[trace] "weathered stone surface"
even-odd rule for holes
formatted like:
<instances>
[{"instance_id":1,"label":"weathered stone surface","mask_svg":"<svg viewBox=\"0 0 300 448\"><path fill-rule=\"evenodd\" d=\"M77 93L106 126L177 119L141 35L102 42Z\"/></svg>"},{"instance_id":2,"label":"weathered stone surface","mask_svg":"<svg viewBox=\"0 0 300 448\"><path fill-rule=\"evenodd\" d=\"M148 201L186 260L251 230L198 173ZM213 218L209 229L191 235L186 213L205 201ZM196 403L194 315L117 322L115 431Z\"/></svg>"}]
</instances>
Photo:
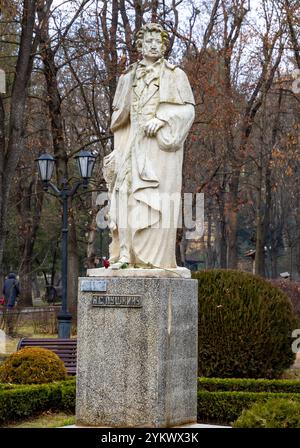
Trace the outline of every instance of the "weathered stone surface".
<instances>
[{"instance_id":1,"label":"weathered stone surface","mask_svg":"<svg viewBox=\"0 0 300 448\"><path fill-rule=\"evenodd\" d=\"M196 422L197 412L197 282L191 279L121 278L107 278L107 289L106 293L81 292L79 281L78 336L77 389L76 406L76 424L86 426L131 427L166 427ZM142 308L92 307L92 298L95 294L112 295L132 295L141 296Z\"/></svg>"},{"instance_id":2,"label":"weathered stone surface","mask_svg":"<svg viewBox=\"0 0 300 448\"><path fill-rule=\"evenodd\" d=\"M191 278L191 272L189 269L182 267L175 268L165 269L153 268L149 269L143 268L131 268L121 269L103 268L87 269L87 276L92 277L123 277L160 278Z\"/></svg>"}]
</instances>

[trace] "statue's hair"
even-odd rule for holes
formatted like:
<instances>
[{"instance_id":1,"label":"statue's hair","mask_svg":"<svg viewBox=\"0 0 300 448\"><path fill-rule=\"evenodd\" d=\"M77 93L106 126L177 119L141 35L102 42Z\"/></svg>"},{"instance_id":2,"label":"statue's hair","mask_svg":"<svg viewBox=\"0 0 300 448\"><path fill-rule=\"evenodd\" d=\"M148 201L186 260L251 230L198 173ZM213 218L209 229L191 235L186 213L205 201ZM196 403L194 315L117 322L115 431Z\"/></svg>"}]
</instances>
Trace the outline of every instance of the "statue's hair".
<instances>
[{"instance_id":1,"label":"statue's hair","mask_svg":"<svg viewBox=\"0 0 300 448\"><path fill-rule=\"evenodd\" d=\"M164 44L165 49L167 48L169 40L169 38L168 34L159 23L149 23L144 25L143 25L140 30L136 33L136 47L139 52L143 51L142 50L142 47L144 35L147 32L156 32L161 34L163 44Z\"/></svg>"}]
</instances>

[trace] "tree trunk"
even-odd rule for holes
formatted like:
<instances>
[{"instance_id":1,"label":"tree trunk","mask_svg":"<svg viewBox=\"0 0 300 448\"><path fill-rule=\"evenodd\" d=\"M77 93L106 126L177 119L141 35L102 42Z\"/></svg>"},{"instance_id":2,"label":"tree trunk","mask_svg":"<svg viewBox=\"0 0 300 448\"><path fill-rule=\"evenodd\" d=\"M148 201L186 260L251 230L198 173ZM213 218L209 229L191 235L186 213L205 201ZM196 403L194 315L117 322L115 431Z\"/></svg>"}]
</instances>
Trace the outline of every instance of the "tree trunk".
<instances>
[{"instance_id":1,"label":"tree trunk","mask_svg":"<svg viewBox=\"0 0 300 448\"><path fill-rule=\"evenodd\" d=\"M226 206L226 222L227 244L227 267L230 269L237 269L238 261L237 235L238 215L238 193L240 170L236 168L229 184L229 189L228 198Z\"/></svg>"},{"instance_id":2,"label":"tree trunk","mask_svg":"<svg viewBox=\"0 0 300 448\"><path fill-rule=\"evenodd\" d=\"M296 271L299 276L300 276L300 199L299 194L298 192L297 201L297 205L296 214L295 218L297 226L295 227L297 228L295 242L295 253L296 255L295 260L296 258L295 265Z\"/></svg>"},{"instance_id":3,"label":"tree trunk","mask_svg":"<svg viewBox=\"0 0 300 448\"><path fill-rule=\"evenodd\" d=\"M98 193L93 191L92 196L91 219L91 221L88 230L87 254L87 262L86 264L88 269L95 268L98 266L99 261L96 256L96 248L97 226L97 220L96 222L97 215L101 207L97 203L97 199ZM102 252L101 255L102 257Z\"/></svg>"},{"instance_id":4,"label":"tree trunk","mask_svg":"<svg viewBox=\"0 0 300 448\"><path fill-rule=\"evenodd\" d=\"M3 256L5 243L7 232L7 221L10 192L15 172L23 146L22 142L24 131L24 116L28 85L31 75L34 53L34 48L33 35L36 7L36 0L24 0L23 4L22 27L20 42L14 79L12 89L10 116L8 131L7 148L5 148L4 139L4 115L2 101L0 106L0 189L0 271L3 271Z\"/></svg>"},{"instance_id":5,"label":"tree trunk","mask_svg":"<svg viewBox=\"0 0 300 448\"><path fill-rule=\"evenodd\" d=\"M5 114L3 104L2 96L0 93L0 170L3 170L4 165L5 143ZM3 284L3 277L4 275L2 262L4 253L5 230L4 221L4 217L2 213L0 213L0 287L2 292ZM0 171L0 192L4 191L3 190L3 176ZM0 212L3 208L2 201L2 194L0 194Z\"/></svg>"},{"instance_id":6,"label":"tree trunk","mask_svg":"<svg viewBox=\"0 0 300 448\"><path fill-rule=\"evenodd\" d=\"M208 226L207 231L207 248L206 267L207 269L213 268L215 264L215 255L213 245L211 244L212 230L212 219L211 212L209 212L207 218L207 222Z\"/></svg>"},{"instance_id":7,"label":"tree trunk","mask_svg":"<svg viewBox=\"0 0 300 448\"><path fill-rule=\"evenodd\" d=\"M271 265L271 278L277 278L278 276L278 267L277 258L278 256L277 249L271 249L270 253Z\"/></svg>"},{"instance_id":8,"label":"tree trunk","mask_svg":"<svg viewBox=\"0 0 300 448\"><path fill-rule=\"evenodd\" d=\"M32 306L32 267L34 248L40 221L42 209L43 197L44 195L42 191L36 192L37 186L33 180L25 189L26 179L22 178L19 187L19 196L23 197L18 206L18 211L22 220L22 224L20 227L20 236L22 241L20 247L22 255L22 260L20 266L20 281L22 301L22 306Z\"/></svg>"},{"instance_id":9,"label":"tree trunk","mask_svg":"<svg viewBox=\"0 0 300 448\"><path fill-rule=\"evenodd\" d=\"M61 106L61 98L58 87L57 74L58 69L55 60L55 53L50 46L50 37L46 27L41 37L41 54L44 65L44 72L46 80L48 97L48 103L51 121L51 125L53 136L53 142L54 154L56 158L57 182L60 187L62 180L68 178L68 158L65 146L63 128L63 120ZM67 295L68 307L70 311L74 308L77 303L77 292L79 270L77 238L74 211L69 203L69 222L68 245L68 288Z\"/></svg>"},{"instance_id":10,"label":"tree trunk","mask_svg":"<svg viewBox=\"0 0 300 448\"><path fill-rule=\"evenodd\" d=\"M33 306L32 297L32 277L31 279L32 271L32 267L31 258L27 257L23 260L23 264L22 271L20 271L20 284L21 288L22 306L30 307Z\"/></svg>"},{"instance_id":11,"label":"tree trunk","mask_svg":"<svg viewBox=\"0 0 300 448\"><path fill-rule=\"evenodd\" d=\"M264 228L262 204L262 175L263 175L262 171L263 169L260 164L258 171L258 196L257 201L256 224L256 247L254 269L254 273L263 277L265 277L265 258L264 251L265 241Z\"/></svg>"},{"instance_id":12,"label":"tree trunk","mask_svg":"<svg viewBox=\"0 0 300 448\"><path fill-rule=\"evenodd\" d=\"M227 245L226 226L225 207L224 184L220 189L219 193L217 197L219 217L218 220L218 227L219 249L219 264L220 268L225 269L227 268Z\"/></svg>"}]
</instances>

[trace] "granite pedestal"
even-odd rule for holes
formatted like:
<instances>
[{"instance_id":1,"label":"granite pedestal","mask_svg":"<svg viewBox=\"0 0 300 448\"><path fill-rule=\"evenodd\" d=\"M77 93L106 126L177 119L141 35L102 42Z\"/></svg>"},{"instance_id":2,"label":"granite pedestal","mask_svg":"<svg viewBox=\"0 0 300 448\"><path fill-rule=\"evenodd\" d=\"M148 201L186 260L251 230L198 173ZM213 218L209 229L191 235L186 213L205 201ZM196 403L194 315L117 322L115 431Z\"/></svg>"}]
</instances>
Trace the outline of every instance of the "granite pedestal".
<instances>
[{"instance_id":1,"label":"granite pedestal","mask_svg":"<svg viewBox=\"0 0 300 448\"><path fill-rule=\"evenodd\" d=\"M103 276L81 278L79 282L77 387L76 406L76 424L80 426L135 427L168 427L196 422L197 416L197 281L186 278L147 278Z\"/></svg>"}]
</instances>

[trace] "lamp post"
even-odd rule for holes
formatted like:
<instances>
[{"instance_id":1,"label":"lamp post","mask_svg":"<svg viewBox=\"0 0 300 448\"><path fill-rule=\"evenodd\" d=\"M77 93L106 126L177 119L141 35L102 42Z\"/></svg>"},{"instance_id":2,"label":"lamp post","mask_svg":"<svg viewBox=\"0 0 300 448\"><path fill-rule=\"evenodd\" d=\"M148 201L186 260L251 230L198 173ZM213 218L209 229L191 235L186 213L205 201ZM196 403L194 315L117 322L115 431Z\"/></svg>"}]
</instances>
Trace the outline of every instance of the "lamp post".
<instances>
[{"instance_id":1,"label":"lamp post","mask_svg":"<svg viewBox=\"0 0 300 448\"><path fill-rule=\"evenodd\" d=\"M68 280L68 198L74 196L81 185L85 188L87 188L89 180L91 177L96 157L87 151L80 151L78 155L75 157L82 180L76 182L72 188L68 189L68 183L66 179L62 179L62 188L61 190L50 181L54 170L55 160L50 154L43 154L37 159L39 174L43 183L43 188L46 192L50 188L56 196L62 199L63 208L62 231L62 243L61 247L62 261L62 304L61 309L58 315L58 338L69 339L71 332L71 323L72 317L68 310L67 302Z\"/></svg>"}]
</instances>

